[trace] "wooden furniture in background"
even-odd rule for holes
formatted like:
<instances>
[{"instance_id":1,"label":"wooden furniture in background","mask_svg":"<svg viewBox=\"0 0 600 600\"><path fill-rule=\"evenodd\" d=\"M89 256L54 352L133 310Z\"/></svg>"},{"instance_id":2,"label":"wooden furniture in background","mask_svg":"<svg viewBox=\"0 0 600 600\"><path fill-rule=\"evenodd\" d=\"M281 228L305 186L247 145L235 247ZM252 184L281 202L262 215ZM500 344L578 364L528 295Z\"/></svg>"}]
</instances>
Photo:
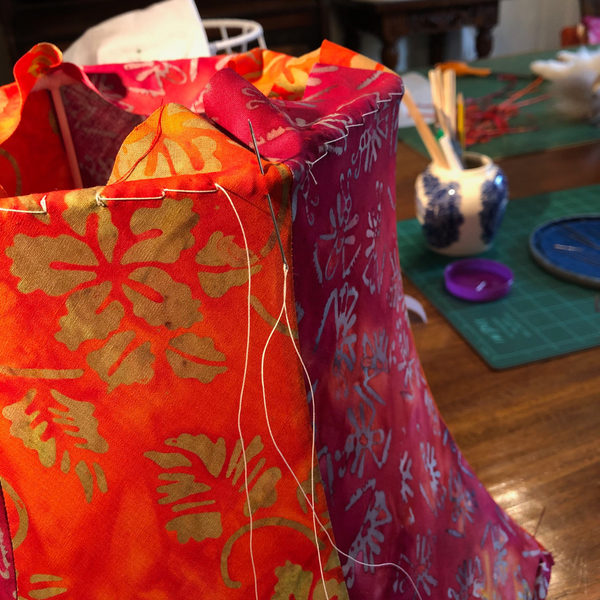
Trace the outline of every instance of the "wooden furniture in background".
<instances>
[{"instance_id":1,"label":"wooden furniture in background","mask_svg":"<svg viewBox=\"0 0 600 600\"><path fill-rule=\"evenodd\" d=\"M263 28L268 49L285 53L291 56L300 56L319 47L322 41L327 35L328 24L326 7L323 0L195 0L202 18L233 18L250 19L259 22Z\"/></svg>"},{"instance_id":2,"label":"wooden furniture in background","mask_svg":"<svg viewBox=\"0 0 600 600\"><path fill-rule=\"evenodd\" d=\"M359 31L368 31L380 38L383 43L382 61L385 66L395 70L398 60L397 43L400 37L416 33L430 34L429 63L434 64L444 60L445 35L448 31L458 29L464 26L475 26L478 31L476 42L479 58L488 57L492 48L492 38L491 31L498 21L498 8L499 0L332 0L332 4L338 15L346 36L345 45L354 50L359 50Z\"/></svg>"},{"instance_id":3,"label":"wooden furniture in background","mask_svg":"<svg viewBox=\"0 0 600 600\"><path fill-rule=\"evenodd\" d=\"M579 0L580 8L582 17L587 16L600 16L600 0Z\"/></svg>"},{"instance_id":4,"label":"wooden furniture in background","mask_svg":"<svg viewBox=\"0 0 600 600\"><path fill-rule=\"evenodd\" d=\"M123 12L147 6L152 2L141 0L52 0L45 2L34 0L0 0L0 16L11 62L15 62L37 42L51 42L63 50L88 28L93 25Z\"/></svg>"},{"instance_id":5,"label":"wooden furniture in background","mask_svg":"<svg viewBox=\"0 0 600 600\"><path fill-rule=\"evenodd\" d=\"M0 17L12 64L37 43L45 41L55 44L64 50L88 28L102 21L127 11L143 8L154 2L150 0L0 0ZM202 0L195 0L202 18L238 18L258 21L263 28L267 45L270 49L297 56L318 48L326 35L327 15L322 0Z\"/></svg>"},{"instance_id":6,"label":"wooden furniture in background","mask_svg":"<svg viewBox=\"0 0 600 600\"><path fill-rule=\"evenodd\" d=\"M535 536L553 554L555 561L547 600L594 600L600 598L600 443L600 347L539 363L497 372L491 370L406 277L405 290L423 303L430 323L413 323L412 329L423 367L437 404L461 451L494 498L516 522ZM592 144L571 147L498 160L508 177L512 202L530 195L600 183L600 141ZM427 166L428 159L400 142L397 157L397 218L402 219L414 218L414 184L417 174Z\"/></svg>"}]
</instances>

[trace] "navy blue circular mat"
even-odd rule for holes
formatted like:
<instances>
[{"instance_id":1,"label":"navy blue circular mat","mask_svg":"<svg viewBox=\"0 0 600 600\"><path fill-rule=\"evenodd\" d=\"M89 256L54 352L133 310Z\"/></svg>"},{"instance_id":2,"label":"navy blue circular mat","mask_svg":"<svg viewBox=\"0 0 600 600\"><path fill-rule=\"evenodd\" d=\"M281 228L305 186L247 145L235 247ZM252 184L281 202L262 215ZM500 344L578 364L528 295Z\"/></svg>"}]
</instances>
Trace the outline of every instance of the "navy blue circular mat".
<instances>
[{"instance_id":1,"label":"navy blue circular mat","mask_svg":"<svg viewBox=\"0 0 600 600\"><path fill-rule=\"evenodd\" d=\"M600 214L587 214L585 215L574 215L548 221L537 227L530 236L529 247L533 258L538 265L550 273L561 278L587 287L600 288Z\"/></svg>"}]
</instances>

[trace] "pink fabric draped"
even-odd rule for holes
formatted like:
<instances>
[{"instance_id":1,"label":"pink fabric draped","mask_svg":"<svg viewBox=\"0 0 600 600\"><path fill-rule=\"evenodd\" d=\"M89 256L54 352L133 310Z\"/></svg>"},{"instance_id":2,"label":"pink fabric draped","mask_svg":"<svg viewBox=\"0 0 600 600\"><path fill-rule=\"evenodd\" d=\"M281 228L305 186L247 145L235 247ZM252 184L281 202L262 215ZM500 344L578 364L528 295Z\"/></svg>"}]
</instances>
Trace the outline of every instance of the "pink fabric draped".
<instances>
[{"instance_id":1,"label":"pink fabric draped","mask_svg":"<svg viewBox=\"0 0 600 600\"><path fill-rule=\"evenodd\" d=\"M226 66L231 59L230 55L209 57L163 61L138 62L125 64L87 66L81 68L93 85L102 96L128 112L147 116L166 102L176 102L196 112L203 112L201 95L207 83L216 71Z\"/></svg>"},{"instance_id":2,"label":"pink fabric draped","mask_svg":"<svg viewBox=\"0 0 600 600\"><path fill-rule=\"evenodd\" d=\"M310 374L316 410L317 448L336 540L349 559L340 556L352 600L397 598L539 600L546 598L552 558L529 534L515 524L491 498L463 457L439 413L424 376L408 322L398 256L395 221L395 157L399 103L403 90L400 78L386 73L317 64L311 73L302 103L268 99L228 68L214 75L204 99L207 115L247 145L251 143L247 121L252 120L262 156L287 164L294 172L293 203L294 284L302 355ZM390 562L402 568L364 566L353 559L369 565Z\"/></svg>"}]
</instances>

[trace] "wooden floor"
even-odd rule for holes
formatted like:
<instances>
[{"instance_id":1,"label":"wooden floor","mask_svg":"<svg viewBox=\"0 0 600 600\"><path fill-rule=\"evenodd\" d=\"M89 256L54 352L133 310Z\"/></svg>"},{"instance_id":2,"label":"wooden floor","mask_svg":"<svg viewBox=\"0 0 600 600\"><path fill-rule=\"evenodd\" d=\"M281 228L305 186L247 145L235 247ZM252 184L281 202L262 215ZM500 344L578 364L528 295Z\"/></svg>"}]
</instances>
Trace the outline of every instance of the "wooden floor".
<instances>
[{"instance_id":1,"label":"wooden floor","mask_svg":"<svg viewBox=\"0 0 600 600\"><path fill-rule=\"evenodd\" d=\"M410 282L405 279L405 290L423 303L429 318L429 324L413 323L413 332L424 369L440 411L467 459L491 494L516 522L533 534L537 527L537 538L553 555L555 561L548 600L600 600L600 348L544 362L499 372L491 371ZM589 145L498 161L508 174L512 199L600 182L600 142ZM399 143L397 166L398 219L414 218L414 179L427 163L427 159Z\"/></svg>"}]
</instances>

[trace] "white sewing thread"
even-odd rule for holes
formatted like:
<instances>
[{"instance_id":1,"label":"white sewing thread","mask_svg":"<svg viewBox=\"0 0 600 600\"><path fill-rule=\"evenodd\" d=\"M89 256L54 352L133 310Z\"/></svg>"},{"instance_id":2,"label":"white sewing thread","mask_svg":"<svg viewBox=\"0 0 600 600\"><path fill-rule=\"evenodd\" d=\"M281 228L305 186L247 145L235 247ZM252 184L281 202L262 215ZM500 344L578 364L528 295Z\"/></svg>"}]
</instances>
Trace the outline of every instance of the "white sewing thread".
<instances>
[{"instance_id":1,"label":"white sewing thread","mask_svg":"<svg viewBox=\"0 0 600 600\"><path fill-rule=\"evenodd\" d=\"M326 148L326 152L319 157L313 161L306 161L306 162L309 166L311 168L318 162L327 156L329 152L328 147L327 147L329 143L333 143L333 141L331 142L327 142L324 144ZM334 140L334 141L338 141L342 138L338 138L338 140Z\"/></svg>"},{"instance_id":2,"label":"white sewing thread","mask_svg":"<svg viewBox=\"0 0 600 600\"><path fill-rule=\"evenodd\" d=\"M316 525L317 521L323 530L324 529L317 516L313 504L310 503L306 494L302 488L301 484L291 466L284 455L276 441L271 426L267 406L264 364L267 349L271 339L276 331L284 312L287 296L287 277L289 269L284 263L283 268L283 304L274 327L270 333L263 349L261 360L261 381L266 422L271 439L275 448L288 469L294 478L299 488L302 492L313 513L313 521L315 540L315 545L317 550L318 560L322 584L326 598L330 600L326 586L319 545L319 540ZM314 464L311 457L311 478ZM289 331L291 337L291 328Z\"/></svg>"},{"instance_id":3,"label":"white sewing thread","mask_svg":"<svg viewBox=\"0 0 600 600\"><path fill-rule=\"evenodd\" d=\"M336 143L348 137L349 136L349 132L345 132L347 133L343 135L336 139L325 142L326 145L328 145Z\"/></svg>"},{"instance_id":4,"label":"white sewing thread","mask_svg":"<svg viewBox=\"0 0 600 600\"><path fill-rule=\"evenodd\" d=\"M215 183L215 189L197 190L174 189L165 188L164 187L163 192L181 193L215 193L219 190L216 189L221 187Z\"/></svg>"},{"instance_id":5,"label":"white sewing thread","mask_svg":"<svg viewBox=\"0 0 600 600\"><path fill-rule=\"evenodd\" d=\"M379 111L379 107L377 107L377 108L369 112L365 113L362 115L363 117L374 114ZM383 101L378 101L378 103L381 103Z\"/></svg>"},{"instance_id":6,"label":"white sewing thread","mask_svg":"<svg viewBox=\"0 0 600 600\"><path fill-rule=\"evenodd\" d=\"M391 101L393 96L398 96L402 97L404 93L394 92L389 93L390 98L382 100L376 100L376 108L369 112L362 114L363 122L361 123L343 125L346 129L346 134L337 139L328 141L324 143L326 150L324 154L323 154L313 161L306 161L308 168L308 173L312 178L315 184L319 185L312 171L313 165L326 156L329 152L328 145L344 139L349 136L349 131L351 127L361 127L366 125L366 121L364 117L374 114L380 110L380 105Z\"/></svg>"},{"instance_id":7,"label":"white sewing thread","mask_svg":"<svg viewBox=\"0 0 600 600\"><path fill-rule=\"evenodd\" d=\"M267 197L274 228L281 253L284 272L284 308L285 306L285 292L286 286L285 281L289 270L282 243L281 238L269 192ZM313 530L315 538L315 544L317 549L318 559L322 585L327 600L329 600L321 558L314 510L313 512ZM261 174L264 176L265 174L251 120L249 118L248 124L256 156ZM310 473L311 481L311 491L314 498L314 480L313 476L314 466L314 439L311 457L311 469ZM266 402L264 379L265 378L261 377L263 392L263 400ZM291 337L292 331L288 324L288 329ZM262 361L261 365L264 365L264 354L263 352ZM268 412L265 410L266 417L268 423ZM268 340L265 348L265 352L268 345ZM281 313L278 318L281 319ZM262 375L265 372L261 370ZM251 298L248 298L249 303ZM280 454L283 458L281 451Z\"/></svg>"},{"instance_id":8,"label":"white sewing thread","mask_svg":"<svg viewBox=\"0 0 600 600\"><path fill-rule=\"evenodd\" d=\"M40 205L43 209L40 211L34 210L16 209L4 208L0 207L0 211L9 212L19 213L34 214L48 214L46 201L47 195L44 195L40 201Z\"/></svg>"},{"instance_id":9,"label":"white sewing thread","mask_svg":"<svg viewBox=\"0 0 600 600\"><path fill-rule=\"evenodd\" d=\"M281 253L284 272L284 309L285 307L285 291L286 287L285 282L286 277L289 270L283 247L279 230L275 216L270 196L267 192L267 198L274 227ZM313 529L318 556L319 567L321 576L321 581L326 598L329 600L321 558L316 522L316 516L313 510ZM250 118L248 124L256 156L261 174L265 175L261 160L257 142ZM314 498L314 479L313 475L314 467L314 438L311 456L311 468L310 472L311 484L311 492ZM264 378L261 378L263 390L263 400L266 401ZM288 322L288 330L291 337L292 331ZM268 414L265 409L265 413L268 421ZM265 352L268 345L268 340L265 348ZM264 352L262 359L264 365ZM283 459L283 453L279 453ZM278 318L281 319L281 313Z\"/></svg>"},{"instance_id":10,"label":"white sewing thread","mask_svg":"<svg viewBox=\"0 0 600 600\"><path fill-rule=\"evenodd\" d=\"M423 600L416 584L408 572L398 564L390 562L378 563L366 563L346 553L336 546L331 536L321 522L317 515L313 504L304 491L295 473L289 464L279 447L275 439L270 423L267 406L264 376L264 362L266 351L271 339L278 327L283 313L286 312L286 292L287 274L288 270L284 265L284 274L283 305L276 322L268 338L263 351L261 365L261 379L263 390L263 401L265 412L265 416L269 433L273 444L295 480L307 503L310 507L317 522L329 540L330 544L342 555L358 564L367 567L394 567L406 576L411 583L419 600ZM313 424L316 412L315 400L312 385L309 384L311 399L313 406ZM294 348L306 374L307 371L306 366L295 344ZM315 444L315 439L316 431L313 427L313 444Z\"/></svg>"},{"instance_id":11,"label":"white sewing thread","mask_svg":"<svg viewBox=\"0 0 600 600\"><path fill-rule=\"evenodd\" d=\"M419 599L423 600L416 584L408 572L398 564L390 562L372 564L361 561L349 555L336 546L332 538L317 516L315 508L304 491L296 475L276 442L270 423L267 406L264 373L264 365L267 348L281 320L282 314L285 313L288 330L291 331L286 304L288 266L284 263L283 305L276 322L267 340L262 354L261 365L261 380L263 392L263 401L267 425L271 439L277 451L295 480L313 514L313 524L316 528L316 521L329 540L332 546L342 555L358 564L368 567L381 567L388 566L395 567L409 579ZM345 125L346 129L345 135L325 143L325 152L313 161L307 161L308 173L316 184L318 184L313 172L312 167L323 158L329 154L329 145L348 137L350 127L358 127L366 125L365 117L378 112L381 104L391 102L393 96L402 96L403 93L389 93L390 98L376 101L377 107L373 110L361 115L363 119L362 123ZM311 381L305 364L293 339L291 338L295 350L308 380L313 412L312 424L313 428L312 436L311 469L311 492L314 500L315 495L314 472L314 460L316 445L316 410L314 394ZM316 531L315 538L319 559L319 564L326 597L329 600L328 592L324 583L324 577ZM255 143L255 147L258 157L258 151Z\"/></svg>"},{"instance_id":12,"label":"white sewing thread","mask_svg":"<svg viewBox=\"0 0 600 600\"><path fill-rule=\"evenodd\" d=\"M162 192L161 196L149 197L103 197L100 191L97 191L96 196L96 202L98 206L107 207L106 200L117 201L150 201L154 200L156 201L163 200L166 195L164 191Z\"/></svg>"},{"instance_id":13,"label":"white sewing thread","mask_svg":"<svg viewBox=\"0 0 600 600\"><path fill-rule=\"evenodd\" d=\"M193 194L210 193L216 193L218 189L196 190L172 189L164 188L160 196L148 197L103 197L100 191L96 191L96 202L98 206L107 207L106 201L110 200L113 201L157 201L165 199L167 192L174 193L189 193Z\"/></svg>"},{"instance_id":14,"label":"white sewing thread","mask_svg":"<svg viewBox=\"0 0 600 600\"><path fill-rule=\"evenodd\" d=\"M303 370L308 381L308 385L310 392L312 407L312 417L311 456L310 485L311 493L314 502L316 495L314 472L315 467L315 463L314 459L316 454L316 413L314 399L314 394L311 379L306 366L301 357L300 352L291 334L292 330L287 309L287 304L285 301L285 291L283 304L286 322L292 343L297 356L300 360ZM316 537L316 512L313 507L312 511L313 521L313 525ZM324 573L322 577L324 582ZM327 596L326 588L325 592ZM320 558L319 563L321 564Z\"/></svg>"},{"instance_id":15,"label":"white sewing thread","mask_svg":"<svg viewBox=\"0 0 600 600\"><path fill-rule=\"evenodd\" d=\"M244 474L246 497L248 506L249 520L249 538L250 555L254 579L254 583L256 600L259 600L258 586L258 582L253 550L253 519L248 482L248 468L245 445L241 425L241 421L243 398L247 375L250 349L251 300L251 266L249 249L246 234L241 219L227 190L215 182L216 191L221 190L226 196L235 214L241 230L244 242L246 252L248 275L247 325L247 335L244 370L238 409L237 423L240 442L241 444L244 463Z\"/></svg>"}]
</instances>

